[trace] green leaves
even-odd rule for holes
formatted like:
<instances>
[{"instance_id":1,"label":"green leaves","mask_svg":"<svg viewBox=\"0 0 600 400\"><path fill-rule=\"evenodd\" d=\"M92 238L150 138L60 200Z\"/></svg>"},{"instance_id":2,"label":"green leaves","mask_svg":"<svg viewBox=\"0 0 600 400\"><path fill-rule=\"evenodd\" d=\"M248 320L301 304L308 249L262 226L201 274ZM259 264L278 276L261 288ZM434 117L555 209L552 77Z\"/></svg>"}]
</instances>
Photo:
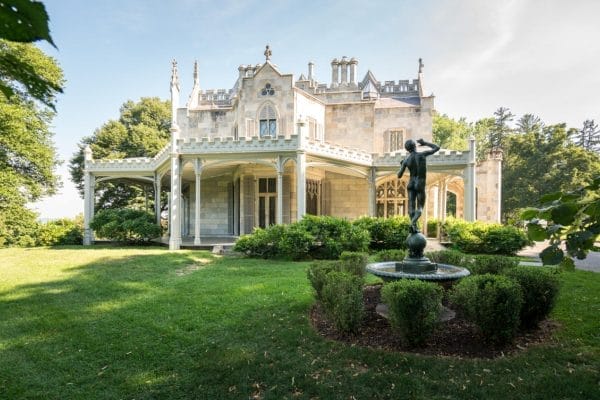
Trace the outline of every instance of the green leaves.
<instances>
[{"instance_id":1,"label":"green leaves","mask_svg":"<svg viewBox=\"0 0 600 400\"><path fill-rule=\"evenodd\" d=\"M48 15L43 4L37 1L23 0L12 0L0 2L0 37L11 41L24 43L45 40L56 47L50 35L48 24Z\"/></svg>"},{"instance_id":2,"label":"green leaves","mask_svg":"<svg viewBox=\"0 0 600 400\"><path fill-rule=\"evenodd\" d=\"M544 265L557 265L564 259L564 255L562 250L556 246L549 246L540 253L540 257Z\"/></svg>"}]
</instances>

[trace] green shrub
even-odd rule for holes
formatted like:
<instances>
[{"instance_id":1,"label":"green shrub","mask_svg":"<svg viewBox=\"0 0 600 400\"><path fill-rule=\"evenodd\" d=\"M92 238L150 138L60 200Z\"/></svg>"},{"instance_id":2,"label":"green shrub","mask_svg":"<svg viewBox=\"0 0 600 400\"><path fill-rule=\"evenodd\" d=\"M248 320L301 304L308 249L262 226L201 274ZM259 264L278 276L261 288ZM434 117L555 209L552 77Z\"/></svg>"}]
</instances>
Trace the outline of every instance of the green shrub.
<instances>
[{"instance_id":1,"label":"green shrub","mask_svg":"<svg viewBox=\"0 0 600 400\"><path fill-rule=\"evenodd\" d=\"M40 246L67 245L78 245L82 244L83 236L83 218L72 219L64 218L44 223L39 225L36 237L36 244Z\"/></svg>"},{"instance_id":2,"label":"green shrub","mask_svg":"<svg viewBox=\"0 0 600 400\"><path fill-rule=\"evenodd\" d=\"M364 314L362 287L362 279L349 273L333 271L329 273L325 276L325 282L322 289L322 303L327 314L334 324L337 330L344 333L353 333L358 331Z\"/></svg>"},{"instance_id":3,"label":"green shrub","mask_svg":"<svg viewBox=\"0 0 600 400\"><path fill-rule=\"evenodd\" d=\"M283 225L284 228L281 235L278 239L277 244L277 255L283 258L295 260L302 260L308 258L311 247L314 242L314 237L301 226L297 224L293 224L289 225Z\"/></svg>"},{"instance_id":4,"label":"green shrub","mask_svg":"<svg viewBox=\"0 0 600 400\"><path fill-rule=\"evenodd\" d=\"M521 326L529 328L537 326L538 323L546 318L552 310L555 304L559 291L560 283L556 273L539 267L530 267L522 266L505 271L505 275L517 281L522 288L524 301L521 309L520 316Z\"/></svg>"},{"instance_id":5,"label":"green shrub","mask_svg":"<svg viewBox=\"0 0 600 400\"><path fill-rule=\"evenodd\" d=\"M376 253L375 256L376 261L382 262L389 261L400 261L405 259L407 254L406 250L396 249L389 249L385 250L382 250Z\"/></svg>"},{"instance_id":6,"label":"green shrub","mask_svg":"<svg viewBox=\"0 0 600 400\"><path fill-rule=\"evenodd\" d=\"M318 216L306 215L298 224L314 237L314 243L310 251L310 256L317 259L338 259L341 254L344 250L355 251L367 251L369 242L369 232L357 226L355 226L345 219L328 216Z\"/></svg>"},{"instance_id":7,"label":"green shrub","mask_svg":"<svg viewBox=\"0 0 600 400\"><path fill-rule=\"evenodd\" d=\"M470 263L471 256L465 254L459 251L453 250L438 250L440 251L429 252L424 255L433 262L442 264L446 264L458 266L465 267Z\"/></svg>"},{"instance_id":8,"label":"green shrub","mask_svg":"<svg viewBox=\"0 0 600 400\"><path fill-rule=\"evenodd\" d=\"M407 249L406 240L409 234L410 221L408 217L404 216L395 216L397 217L385 218L363 217L354 221L354 225L358 226L368 231L370 236L370 242L369 247L371 250L396 249Z\"/></svg>"},{"instance_id":9,"label":"green shrub","mask_svg":"<svg viewBox=\"0 0 600 400\"><path fill-rule=\"evenodd\" d=\"M520 320L520 312L523 301L523 294L520 285L515 281L504 276L488 274L467 277L454 286L450 298L453 304L463 310L466 318L475 323L486 339L492 342L503 343L511 341L517 330Z\"/></svg>"},{"instance_id":10,"label":"green shrub","mask_svg":"<svg viewBox=\"0 0 600 400\"><path fill-rule=\"evenodd\" d=\"M513 226L506 226L499 224L484 223L479 221L471 222L450 218L444 223L444 230L448 235L450 240L457 249L466 253L477 254L490 254L513 255L530 243L524 231Z\"/></svg>"},{"instance_id":11,"label":"green shrub","mask_svg":"<svg viewBox=\"0 0 600 400\"><path fill-rule=\"evenodd\" d=\"M161 235L161 228L155 222L153 214L140 210L128 209L108 209L99 211L91 222L90 227L95 230L96 234L100 237L117 241L134 243L147 242Z\"/></svg>"},{"instance_id":12,"label":"green shrub","mask_svg":"<svg viewBox=\"0 0 600 400\"><path fill-rule=\"evenodd\" d=\"M388 306L390 322L393 327L399 331L403 340L410 345L422 345L430 337L438 323L439 315L442 307L441 302L443 295L441 287L433 283L416 280L410 280L404 279L391 283L385 284L382 290L382 299Z\"/></svg>"},{"instance_id":13,"label":"green shrub","mask_svg":"<svg viewBox=\"0 0 600 400\"><path fill-rule=\"evenodd\" d=\"M433 238L438 236L437 235L438 226L440 222L438 219L434 218L427 220L427 237Z\"/></svg>"},{"instance_id":14,"label":"green shrub","mask_svg":"<svg viewBox=\"0 0 600 400\"><path fill-rule=\"evenodd\" d=\"M359 277L364 277L366 270L365 268L367 264L368 260L368 254L363 252L358 252L344 251L340 256L340 264L343 272L347 272Z\"/></svg>"},{"instance_id":15,"label":"green shrub","mask_svg":"<svg viewBox=\"0 0 600 400\"><path fill-rule=\"evenodd\" d=\"M340 271L341 267L339 261L319 260L311 263L307 271L307 277L315 291L316 298L320 301L323 301L322 294L322 290L325 283L326 276L330 273L336 271Z\"/></svg>"},{"instance_id":16,"label":"green shrub","mask_svg":"<svg viewBox=\"0 0 600 400\"><path fill-rule=\"evenodd\" d=\"M489 255L475 255L470 257L470 259L467 265L465 265L473 275L494 274L500 274L504 271L518 266L519 262L517 258L505 256Z\"/></svg>"}]
</instances>

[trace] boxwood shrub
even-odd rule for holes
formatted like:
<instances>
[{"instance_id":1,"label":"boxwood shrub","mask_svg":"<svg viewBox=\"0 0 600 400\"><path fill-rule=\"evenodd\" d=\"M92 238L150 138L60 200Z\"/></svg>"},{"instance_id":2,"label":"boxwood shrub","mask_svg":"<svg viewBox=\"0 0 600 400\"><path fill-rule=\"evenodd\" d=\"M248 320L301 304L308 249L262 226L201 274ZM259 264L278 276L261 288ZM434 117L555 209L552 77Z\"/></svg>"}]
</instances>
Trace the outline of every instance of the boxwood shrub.
<instances>
[{"instance_id":1,"label":"boxwood shrub","mask_svg":"<svg viewBox=\"0 0 600 400\"><path fill-rule=\"evenodd\" d=\"M481 275L489 273L492 274L500 274L507 270L518 266L519 262L517 258L508 256L486 255L475 255L470 257L470 259L466 267L470 270L471 274L476 275Z\"/></svg>"},{"instance_id":2,"label":"boxwood shrub","mask_svg":"<svg viewBox=\"0 0 600 400\"><path fill-rule=\"evenodd\" d=\"M402 261L406 258L407 252L406 250L396 249L389 249L385 250L378 251L375 255L375 259L380 262L391 261Z\"/></svg>"},{"instance_id":3,"label":"boxwood shrub","mask_svg":"<svg viewBox=\"0 0 600 400\"><path fill-rule=\"evenodd\" d=\"M512 340L520 324L520 314L523 303L523 292L520 285L515 281L505 276L488 274L467 277L455 285L450 295L452 303L463 311L465 316L476 325L487 340L497 343L506 343Z\"/></svg>"},{"instance_id":4,"label":"boxwood shrub","mask_svg":"<svg viewBox=\"0 0 600 400\"><path fill-rule=\"evenodd\" d=\"M521 327L528 328L537 326L539 322L545 319L553 309L559 292L560 283L555 271L551 271L545 268L529 266L522 266L506 270L505 275L517 281L522 289L524 302L521 309L520 316Z\"/></svg>"},{"instance_id":5,"label":"boxwood shrub","mask_svg":"<svg viewBox=\"0 0 600 400\"><path fill-rule=\"evenodd\" d=\"M340 261L341 269L344 271L363 278L366 272L365 266L366 267L368 260L368 254L364 252L358 252L344 251L340 256Z\"/></svg>"},{"instance_id":6,"label":"boxwood shrub","mask_svg":"<svg viewBox=\"0 0 600 400\"><path fill-rule=\"evenodd\" d=\"M335 325L337 330L343 333L353 333L357 332L361 324L364 314L364 310L362 288L362 279L356 276L346 272L333 271L326 275L324 284L322 288L322 304L326 313Z\"/></svg>"},{"instance_id":7,"label":"boxwood shrub","mask_svg":"<svg viewBox=\"0 0 600 400\"><path fill-rule=\"evenodd\" d=\"M355 220L353 224L367 230L370 235L370 243L369 248L374 251L386 249L407 249L406 240L409 233L410 222L408 217L404 216L395 216L397 217L386 218L364 217Z\"/></svg>"},{"instance_id":8,"label":"boxwood shrub","mask_svg":"<svg viewBox=\"0 0 600 400\"><path fill-rule=\"evenodd\" d=\"M471 222L452 218L448 218L444 224L444 230L448 235L451 242L457 249L466 253L479 254L490 254L513 255L530 243L525 232L519 228L498 224L479 222L481 221Z\"/></svg>"},{"instance_id":9,"label":"boxwood shrub","mask_svg":"<svg viewBox=\"0 0 600 400\"><path fill-rule=\"evenodd\" d=\"M339 261L319 260L311 263L307 270L307 277L312 286L315 291L316 298L320 301L322 301L322 290L325 283L326 277L329 273L341 270L341 266Z\"/></svg>"},{"instance_id":10,"label":"boxwood shrub","mask_svg":"<svg viewBox=\"0 0 600 400\"><path fill-rule=\"evenodd\" d=\"M403 341L411 346L419 346L424 344L434 331L437 325L442 306L441 304L443 292L441 287L433 283L416 280L403 279L392 283L385 284L382 289L382 299L388 307L390 323L400 334Z\"/></svg>"}]
</instances>

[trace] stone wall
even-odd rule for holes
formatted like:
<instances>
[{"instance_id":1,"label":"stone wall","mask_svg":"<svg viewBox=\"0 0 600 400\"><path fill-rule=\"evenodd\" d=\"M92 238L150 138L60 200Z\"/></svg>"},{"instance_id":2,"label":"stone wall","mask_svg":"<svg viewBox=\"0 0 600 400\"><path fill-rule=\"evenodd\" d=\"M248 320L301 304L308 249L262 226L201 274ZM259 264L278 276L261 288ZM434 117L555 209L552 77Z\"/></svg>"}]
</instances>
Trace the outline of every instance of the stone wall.
<instances>
[{"instance_id":1,"label":"stone wall","mask_svg":"<svg viewBox=\"0 0 600 400\"><path fill-rule=\"evenodd\" d=\"M342 217L351 219L355 219L362 216L368 215L368 183L366 179L329 172L326 172L326 178L329 188L330 215L338 217Z\"/></svg>"}]
</instances>

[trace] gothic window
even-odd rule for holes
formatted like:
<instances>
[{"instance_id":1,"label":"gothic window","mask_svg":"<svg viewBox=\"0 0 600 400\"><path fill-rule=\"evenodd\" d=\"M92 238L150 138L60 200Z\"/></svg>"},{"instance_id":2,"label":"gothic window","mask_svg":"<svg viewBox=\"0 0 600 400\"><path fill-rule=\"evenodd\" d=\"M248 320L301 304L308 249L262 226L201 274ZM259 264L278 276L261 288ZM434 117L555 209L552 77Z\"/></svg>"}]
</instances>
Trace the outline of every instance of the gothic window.
<instances>
[{"instance_id":1,"label":"gothic window","mask_svg":"<svg viewBox=\"0 0 600 400\"><path fill-rule=\"evenodd\" d=\"M404 130L391 130L387 132L388 136L388 140L387 141L388 145L386 151L389 152L395 152L400 150L403 148L404 138Z\"/></svg>"},{"instance_id":2,"label":"gothic window","mask_svg":"<svg viewBox=\"0 0 600 400\"><path fill-rule=\"evenodd\" d=\"M262 109L259 114L259 133L260 137L270 136L274 137L277 136L277 114L273 106L267 103Z\"/></svg>"},{"instance_id":3,"label":"gothic window","mask_svg":"<svg viewBox=\"0 0 600 400\"><path fill-rule=\"evenodd\" d=\"M407 211L406 183L395 177L392 177L380 183L376 188L377 206L377 217L392 217L398 215L405 215Z\"/></svg>"},{"instance_id":4,"label":"gothic window","mask_svg":"<svg viewBox=\"0 0 600 400\"><path fill-rule=\"evenodd\" d=\"M261 95L264 96L272 96L275 94L275 90L272 87L270 83L267 83L263 89L261 91Z\"/></svg>"},{"instance_id":5,"label":"gothic window","mask_svg":"<svg viewBox=\"0 0 600 400\"><path fill-rule=\"evenodd\" d=\"M312 215L320 215L320 210L321 186L321 181L313 179L306 179L306 213Z\"/></svg>"}]
</instances>

